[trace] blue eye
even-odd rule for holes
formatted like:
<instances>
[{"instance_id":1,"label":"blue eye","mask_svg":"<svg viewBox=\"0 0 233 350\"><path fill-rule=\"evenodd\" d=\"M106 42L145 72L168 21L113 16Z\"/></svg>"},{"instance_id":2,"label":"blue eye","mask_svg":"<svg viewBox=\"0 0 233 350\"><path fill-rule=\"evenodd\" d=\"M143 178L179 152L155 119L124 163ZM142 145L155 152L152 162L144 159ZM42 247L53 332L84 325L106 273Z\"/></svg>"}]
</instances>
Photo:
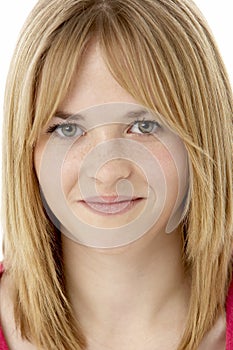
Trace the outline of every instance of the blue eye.
<instances>
[{"instance_id":1,"label":"blue eye","mask_svg":"<svg viewBox=\"0 0 233 350\"><path fill-rule=\"evenodd\" d=\"M59 136L63 138L70 138L80 136L84 134L85 133L77 124L73 123L66 123L64 124L56 124L49 127L46 132L49 133L57 133L58 135Z\"/></svg>"},{"instance_id":2,"label":"blue eye","mask_svg":"<svg viewBox=\"0 0 233 350\"><path fill-rule=\"evenodd\" d=\"M159 123L153 120L144 120L140 121L136 121L134 122L132 127L129 129L131 134L132 133L150 134L154 133L160 129L161 127Z\"/></svg>"}]
</instances>

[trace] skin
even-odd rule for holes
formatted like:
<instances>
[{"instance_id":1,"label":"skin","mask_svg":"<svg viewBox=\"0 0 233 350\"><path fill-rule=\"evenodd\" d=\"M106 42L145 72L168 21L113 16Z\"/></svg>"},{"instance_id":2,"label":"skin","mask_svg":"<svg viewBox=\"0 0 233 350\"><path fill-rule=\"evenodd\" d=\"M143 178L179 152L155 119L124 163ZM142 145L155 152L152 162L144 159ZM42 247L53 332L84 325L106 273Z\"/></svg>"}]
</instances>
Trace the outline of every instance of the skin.
<instances>
[{"instance_id":1,"label":"skin","mask_svg":"<svg viewBox=\"0 0 233 350\"><path fill-rule=\"evenodd\" d=\"M76 243L65 235L62 235L63 257L67 291L74 310L83 327L84 333L87 337L89 350L111 349L132 350L152 350L162 349L173 350L177 347L183 331L187 315L190 292L190 283L182 263L182 241L179 225L169 236L164 231L177 195L177 183L175 179L176 169L164 146L152 140L139 139L159 160L168 181L167 201L163 212L156 224L141 238L122 247L107 249L92 248ZM72 87L65 99L59 106L59 110L75 113L89 107L111 102L139 103L116 82L107 69L97 43L90 46L74 79ZM99 143L119 136L119 126L103 126L90 133L90 143L77 145L66 160L62 176L65 193L71 206L69 199L77 181L78 169L74 170L74 163L78 164L89 150ZM115 160L108 163L97 172L95 179L99 193L113 195L118 180L126 176L133 184L136 191L144 186L145 178L138 168L125 162L120 167ZM10 300L6 290L9 283L6 277L1 285L3 296L2 314L4 330L11 349L33 349L33 345L23 342L18 337L8 337L14 327ZM225 349L225 319L220 317L215 326L203 341L199 349ZM114 226L130 221L137 213L134 209L126 214L107 219L89 212L80 206L79 213L86 220L92 220L97 225L101 226L107 222ZM49 137L43 129L35 148L35 167L38 177L43 153Z\"/></svg>"}]
</instances>

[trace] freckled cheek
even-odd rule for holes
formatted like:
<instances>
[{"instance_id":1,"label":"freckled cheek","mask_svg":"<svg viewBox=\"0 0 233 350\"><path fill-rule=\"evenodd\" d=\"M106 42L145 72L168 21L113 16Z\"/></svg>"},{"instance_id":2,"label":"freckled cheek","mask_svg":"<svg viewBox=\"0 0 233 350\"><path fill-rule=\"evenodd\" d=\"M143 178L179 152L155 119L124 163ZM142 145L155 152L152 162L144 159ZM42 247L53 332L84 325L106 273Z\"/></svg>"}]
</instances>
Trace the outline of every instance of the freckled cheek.
<instances>
[{"instance_id":1,"label":"freckled cheek","mask_svg":"<svg viewBox=\"0 0 233 350\"><path fill-rule=\"evenodd\" d=\"M61 171L61 181L64 194L66 195L77 185L79 173L84 159L90 150L90 146L85 147L75 147L69 151L68 155L64 160ZM168 193L174 192L177 193L178 185L178 178L177 169L174 161L171 154L165 147L161 146L161 147L152 148L148 147L153 154L155 158L159 164L162 172L166 179Z\"/></svg>"},{"instance_id":2,"label":"freckled cheek","mask_svg":"<svg viewBox=\"0 0 233 350\"><path fill-rule=\"evenodd\" d=\"M80 170L82 163L87 151L83 149L77 149L75 150L70 150L70 151L67 156L64 160L61 171L61 182L63 191L66 196L71 190L72 190L74 186L76 186L78 182L78 178Z\"/></svg>"},{"instance_id":3,"label":"freckled cheek","mask_svg":"<svg viewBox=\"0 0 233 350\"><path fill-rule=\"evenodd\" d=\"M164 148L161 152L156 155L157 158L163 169L165 174L172 174L175 172L176 174L176 169L174 161L171 154L170 154L168 150Z\"/></svg>"},{"instance_id":4,"label":"freckled cheek","mask_svg":"<svg viewBox=\"0 0 233 350\"><path fill-rule=\"evenodd\" d=\"M158 147L150 149L159 165L164 177L165 177L166 180L167 192L169 198L172 195L176 195L178 191L178 174L176 165L174 160L171 154L166 147L160 145L160 147Z\"/></svg>"}]
</instances>

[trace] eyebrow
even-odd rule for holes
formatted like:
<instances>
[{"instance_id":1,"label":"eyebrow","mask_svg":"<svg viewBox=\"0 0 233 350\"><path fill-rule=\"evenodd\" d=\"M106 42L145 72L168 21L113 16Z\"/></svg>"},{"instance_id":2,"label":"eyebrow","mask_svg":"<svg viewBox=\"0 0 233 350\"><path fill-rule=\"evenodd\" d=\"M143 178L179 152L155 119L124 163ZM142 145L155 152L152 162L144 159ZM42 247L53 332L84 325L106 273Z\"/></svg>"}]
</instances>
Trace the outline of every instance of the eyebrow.
<instances>
[{"instance_id":1,"label":"eyebrow","mask_svg":"<svg viewBox=\"0 0 233 350\"><path fill-rule=\"evenodd\" d=\"M65 120L69 118L71 120L85 120L85 116L81 114L77 113L78 114L68 113L70 112L56 111L54 115L55 118L59 118ZM149 114L149 111L145 109L141 109L136 111L131 111L125 114L124 117L130 119L134 119L138 117L140 117L146 114Z\"/></svg>"},{"instance_id":2,"label":"eyebrow","mask_svg":"<svg viewBox=\"0 0 233 350\"><path fill-rule=\"evenodd\" d=\"M70 119L77 119L84 120L84 116L80 114L75 114L61 111L57 111L57 113L56 111L53 117L56 118L64 119L65 120L69 118Z\"/></svg>"}]
</instances>

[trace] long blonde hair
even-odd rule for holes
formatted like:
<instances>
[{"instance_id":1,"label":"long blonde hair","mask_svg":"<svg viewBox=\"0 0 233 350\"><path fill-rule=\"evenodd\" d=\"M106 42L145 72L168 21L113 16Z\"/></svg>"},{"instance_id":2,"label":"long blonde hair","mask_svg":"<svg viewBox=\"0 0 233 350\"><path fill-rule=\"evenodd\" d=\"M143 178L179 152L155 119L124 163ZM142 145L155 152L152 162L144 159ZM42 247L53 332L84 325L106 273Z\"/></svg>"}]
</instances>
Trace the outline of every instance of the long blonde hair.
<instances>
[{"instance_id":1,"label":"long blonde hair","mask_svg":"<svg viewBox=\"0 0 233 350\"><path fill-rule=\"evenodd\" d=\"M33 148L41 128L52 116L67 93L74 73L78 67L83 53L92 38L97 38L108 66L115 79L140 103L162 114L172 128L181 137L187 149L192 167L191 199L189 209L182 226L185 243L184 260L189 269L192 282L190 304L186 327L178 350L196 349L205 334L224 310L226 296L231 276L231 264L233 221L232 182L232 94L224 65L206 22L192 1L186 0L40 0L29 16L22 30L11 64L6 88L5 103L3 154L3 201L5 269L15 283L14 305L16 323L23 338L30 339L38 348L66 350L85 349L87 344L79 322L73 315L64 285L59 233L48 218L43 208L38 182L33 165Z\"/></svg>"}]
</instances>

